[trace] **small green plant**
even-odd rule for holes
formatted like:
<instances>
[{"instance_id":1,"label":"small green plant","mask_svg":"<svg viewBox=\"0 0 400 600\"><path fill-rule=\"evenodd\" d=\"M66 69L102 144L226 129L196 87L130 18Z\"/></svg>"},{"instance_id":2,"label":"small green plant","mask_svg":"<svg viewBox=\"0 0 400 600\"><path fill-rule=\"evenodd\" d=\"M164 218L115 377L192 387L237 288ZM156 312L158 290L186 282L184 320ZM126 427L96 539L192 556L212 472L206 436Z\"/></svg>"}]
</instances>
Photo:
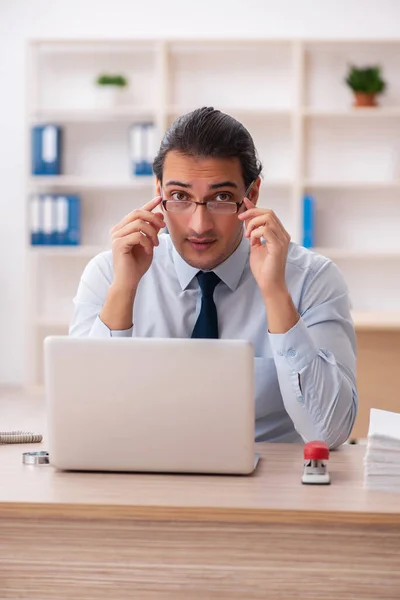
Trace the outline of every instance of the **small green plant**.
<instances>
[{"instance_id":1,"label":"small green plant","mask_svg":"<svg viewBox=\"0 0 400 600\"><path fill-rule=\"evenodd\" d=\"M110 85L121 87L126 87L128 83L125 77L120 75L101 74L103 75L99 75L96 81L97 85L102 86L112 86Z\"/></svg>"},{"instance_id":2,"label":"small green plant","mask_svg":"<svg viewBox=\"0 0 400 600\"><path fill-rule=\"evenodd\" d=\"M358 68L352 65L351 65L347 76L345 80L348 86L356 93L368 94L373 95L383 93L386 88L386 83L381 76L381 68L378 66L371 66L363 68Z\"/></svg>"}]
</instances>

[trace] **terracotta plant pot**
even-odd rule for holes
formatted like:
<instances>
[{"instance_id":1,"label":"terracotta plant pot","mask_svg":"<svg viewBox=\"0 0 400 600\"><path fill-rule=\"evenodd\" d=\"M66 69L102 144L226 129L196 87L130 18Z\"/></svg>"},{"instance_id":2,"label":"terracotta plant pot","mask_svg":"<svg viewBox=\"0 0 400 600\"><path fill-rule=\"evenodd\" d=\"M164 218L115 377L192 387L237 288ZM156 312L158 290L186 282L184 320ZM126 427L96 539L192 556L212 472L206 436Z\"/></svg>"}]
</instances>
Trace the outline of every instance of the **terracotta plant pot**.
<instances>
[{"instance_id":1,"label":"terracotta plant pot","mask_svg":"<svg viewBox=\"0 0 400 600\"><path fill-rule=\"evenodd\" d=\"M373 107L377 106L376 98L375 94L359 93L355 93L354 98L355 96L354 106L357 107Z\"/></svg>"}]
</instances>

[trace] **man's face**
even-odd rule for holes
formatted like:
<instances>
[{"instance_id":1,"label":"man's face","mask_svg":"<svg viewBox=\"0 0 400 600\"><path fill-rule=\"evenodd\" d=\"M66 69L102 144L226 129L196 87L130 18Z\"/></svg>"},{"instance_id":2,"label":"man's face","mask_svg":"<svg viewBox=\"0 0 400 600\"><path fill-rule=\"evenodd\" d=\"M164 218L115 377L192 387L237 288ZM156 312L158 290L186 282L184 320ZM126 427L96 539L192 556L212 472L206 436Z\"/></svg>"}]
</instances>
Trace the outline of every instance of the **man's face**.
<instances>
[{"instance_id":1,"label":"man's face","mask_svg":"<svg viewBox=\"0 0 400 600\"><path fill-rule=\"evenodd\" d=\"M219 158L197 158L186 156L175 151L169 151L164 162L162 187L157 181L157 193L167 200L203 202L216 200L234 202L240 204L243 200L246 190L242 175L240 162L238 158L223 159ZM229 257L239 245L243 231L243 225L237 215L246 209L242 203L238 213L230 214L216 214L209 211L206 206L197 206L193 214L174 213L165 211L165 220L174 246L184 260L193 267L203 270L213 269ZM257 179L248 195L251 202L256 203L258 198L260 179Z\"/></svg>"}]
</instances>

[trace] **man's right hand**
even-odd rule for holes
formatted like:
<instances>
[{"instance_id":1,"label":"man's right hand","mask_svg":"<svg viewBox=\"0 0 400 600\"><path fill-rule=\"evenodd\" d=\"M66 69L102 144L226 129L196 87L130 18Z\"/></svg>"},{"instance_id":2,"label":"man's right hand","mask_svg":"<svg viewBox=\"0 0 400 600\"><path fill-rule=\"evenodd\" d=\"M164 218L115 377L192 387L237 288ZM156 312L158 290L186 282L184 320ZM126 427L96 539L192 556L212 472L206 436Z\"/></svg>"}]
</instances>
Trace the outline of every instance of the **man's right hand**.
<instances>
[{"instance_id":1,"label":"man's right hand","mask_svg":"<svg viewBox=\"0 0 400 600\"><path fill-rule=\"evenodd\" d=\"M151 212L161 203L162 198L158 196L139 209L134 210L122 219L111 231L114 268L114 276L113 287L134 294L141 279L149 268L153 259L154 247L159 245L158 234L165 225L163 214L159 212L155 213Z\"/></svg>"}]
</instances>

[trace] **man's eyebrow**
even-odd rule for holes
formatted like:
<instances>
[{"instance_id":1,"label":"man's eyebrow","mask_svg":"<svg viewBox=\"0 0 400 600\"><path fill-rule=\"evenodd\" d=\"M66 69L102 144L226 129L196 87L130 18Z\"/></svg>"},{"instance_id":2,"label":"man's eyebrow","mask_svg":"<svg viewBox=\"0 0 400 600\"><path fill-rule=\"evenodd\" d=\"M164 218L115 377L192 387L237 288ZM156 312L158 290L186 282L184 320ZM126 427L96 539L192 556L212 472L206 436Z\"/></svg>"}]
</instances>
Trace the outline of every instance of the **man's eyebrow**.
<instances>
[{"instance_id":1,"label":"man's eyebrow","mask_svg":"<svg viewBox=\"0 0 400 600\"><path fill-rule=\"evenodd\" d=\"M190 188L192 187L191 184L186 183L175 180L171 180L167 182L166 182L165 186L177 186L185 188Z\"/></svg>"},{"instance_id":2,"label":"man's eyebrow","mask_svg":"<svg viewBox=\"0 0 400 600\"><path fill-rule=\"evenodd\" d=\"M211 184L209 187L210 190L214 190L222 188L229 187L237 189L238 185L234 182L227 180L228 181L218 182L220 183ZM192 186L193 185L187 183L176 180L169 180L171 181L167 181L165 185L166 187L171 186L177 186L185 188L191 188Z\"/></svg>"},{"instance_id":3,"label":"man's eyebrow","mask_svg":"<svg viewBox=\"0 0 400 600\"><path fill-rule=\"evenodd\" d=\"M237 189L238 187L239 186L235 183L231 181L224 181L222 182L210 185L209 188L213 190L227 187L231 187Z\"/></svg>"}]
</instances>

